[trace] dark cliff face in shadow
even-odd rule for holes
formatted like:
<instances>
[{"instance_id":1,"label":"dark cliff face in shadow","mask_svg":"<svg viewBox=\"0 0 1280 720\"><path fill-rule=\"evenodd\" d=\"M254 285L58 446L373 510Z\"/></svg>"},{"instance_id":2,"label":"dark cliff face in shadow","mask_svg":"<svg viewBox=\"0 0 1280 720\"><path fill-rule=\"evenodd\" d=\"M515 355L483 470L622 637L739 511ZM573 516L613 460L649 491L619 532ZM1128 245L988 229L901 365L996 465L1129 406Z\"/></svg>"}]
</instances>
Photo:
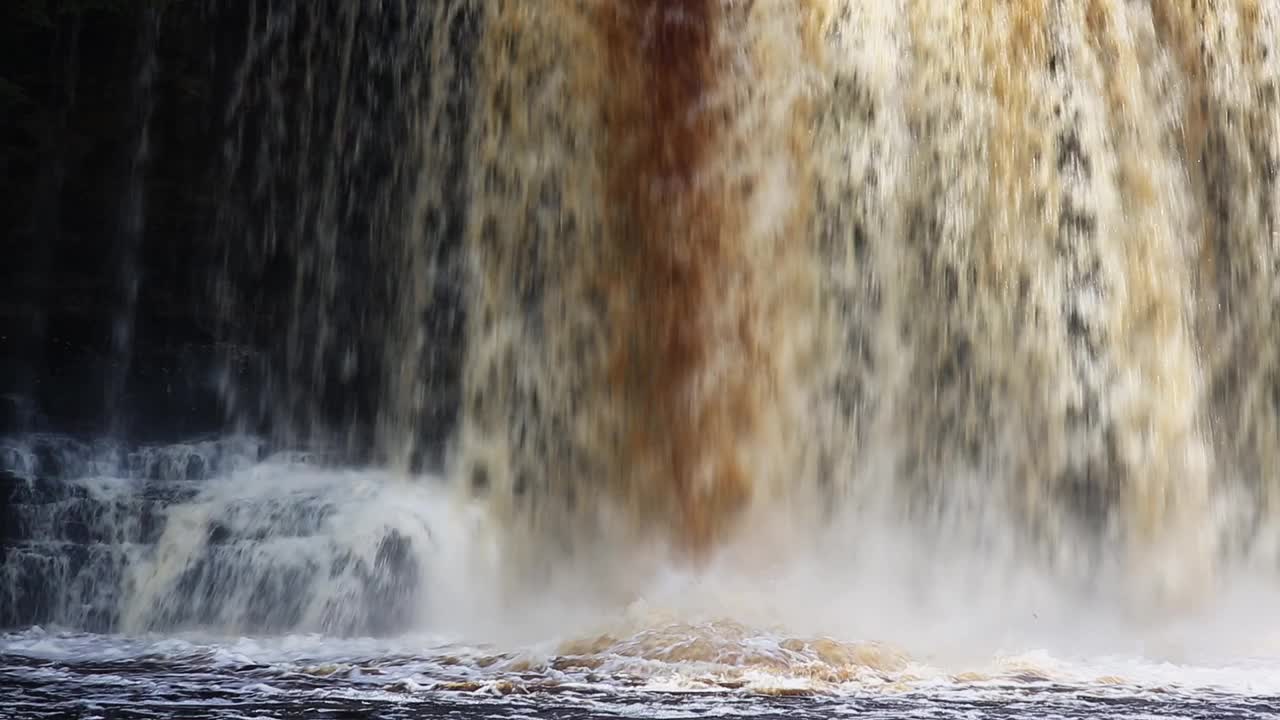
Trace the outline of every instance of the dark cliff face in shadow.
<instances>
[{"instance_id":1,"label":"dark cliff face in shadow","mask_svg":"<svg viewBox=\"0 0 1280 720\"><path fill-rule=\"evenodd\" d=\"M318 329L297 321L295 307L309 297L308 277L295 270L308 250L305 243L274 243L281 226L294 224L299 238L313 232L314 217L292 217L311 178L287 176L292 168L268 172L228 158L232 142L252 147L274 122L301 145L332 132L333 116L304 118L266 103L237 112L236 93L243 92L247 73L262 72L245 59L268 17L258 2L86 0L79 2L6 4L0 11L0 193L0 432L45 431L108 434L132 442L166 441L235 429L304 441L344 433L354 456L370 454L378 394L386 383L373 360L384 350L374 341L360 343L358 373L329 373L301 388L285 339L315 355L340 353L314 339ZM380 229L356 212L343 215L344 312L332 312L334 336L370 339L362 308L391 293L369 241ZM310 27L340 25L348 10L343 2L317 2L299 8L260 53L297 61ZM387 185L396 134L386 131L385 147L372 148L338 178L357 209L380 201L363 195ZM360 9L357 30L373 39L356 47L352 64L373 76L380 41L403 30L394 13ZM447 387L423 423L423 462L437 461L451 422ZM458 308L450 293L442 290L441 311L422 319L431 337L451 338ZM315 91L291 67L275 88L285 109ZM447 352L425 371L449 378L456 363ZM315 397L304 409L284 401L292 391ZM460 233L453 218L427 218L452 235ZM306 416L307 434L284 432ZM342 368L344 363L325 357L325 368ZM381 117L388 129L405 119Z\"/></svg>"},{"instance_id":2,"label":"dark cliff face in shadow","mask_svg":"<svg viewBox=\"0 0 1280 720\"><path fill-rule=\"evenodd\" d=\"M3 11L4 113L0 116L2 183L0 222L6 239L0 264L0 423L5 430L118 431L125 436L173 436L213 430L221 423L212 381L214 330L201 279L210 258L206 228L212 215L207 182L215 168L220 68L215 45L235 46L234 23L205 24L212 16L194 3L8 3Z\"/></svg>"}]
</instances>

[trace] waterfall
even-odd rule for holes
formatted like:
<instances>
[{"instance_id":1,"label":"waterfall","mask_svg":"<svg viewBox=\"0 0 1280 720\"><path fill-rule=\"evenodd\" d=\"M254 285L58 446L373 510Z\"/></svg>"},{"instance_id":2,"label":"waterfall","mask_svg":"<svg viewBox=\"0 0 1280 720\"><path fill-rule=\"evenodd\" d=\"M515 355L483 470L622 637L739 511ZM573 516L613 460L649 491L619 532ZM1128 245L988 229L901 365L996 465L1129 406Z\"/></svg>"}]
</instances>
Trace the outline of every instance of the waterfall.
<instances>
[{"instance_id":1,"label":"waterfall","mask_svg":"<svg viewBox=\"0 0 1280 720\"><path fill-rule=\"evenodd\" d=\"M440 464L441 430L452 422L459 303L455 301L459 208L466 202L456 181L463 150L460 137L467 115L465 79L473 13L454 4L381 1L369 3L321 2L304 5L252 2L247 9L247 37L228 103L217 236L224 244L223 270L215 288L227 340L241 347L265 349L261 386L248 393L237 378L227 382L228 405L252 430L266 429L285 442L343 446L354 456L376 456L404 465Z\"/></svg>"},{"instance_id":2,"label":"waterfall","mask_svg":"<svg viewBox=\"0 0 1280 720\"><path fill-rule=\"evenodd\" d=\"M1125 569L1144 590L1181 602L1203 589L1223 553L1248 542L1237 534L1269 521L1277 458L1276 314L1278 290L1276 46L1280 21L1275 3L1217 2L1177 11L1168 3L786 1L775 3L684 1L483 3L468 159L468 316L458 474L514 528L513 552L545 557L548 537L568 548L614 534L620 548L656 533L696 558L782 512L814 516L838 504L954 539L1012 533L1029 559L1086 579L1106 565Z\"/></svg>"},{"instance_id":3,"label":"waterfall","mask_svg":"<svg viewBox=\"0 0 1280 720\"><path fill-rule=\"evenodd\" d=\"M29 447L97 441L24 435L5 449L0 508L22 527L1 542L0 589L16 611L44 603L61 624L140 631L196 626L229 631L392 632L467 596L441 579L464 561L443 540L497 544L505 585L483 587L507 601L578 571L574 590L632 599L660 568L711 569L726 558L767 569L781 558L822 554L879 564L877 540L911 538L913 554L967 558L973 569L1030 568L1074 590L1108 586L1141 608L1194 608L1240 568L1272 578L1280 549L1280 5L1271 0L1016 0L464 0L279 3L216 4L219 23L243 28L217 129L213 289L221 339L236 355L223 369L222 394L234 430L263 444L214 470L209 447L116 445L54 452L110 456L89 469L46 471ZM148 152L147 74L124 235L136 238ZM130 465L136 453L201 457L199 469L147 474ZM62 585L57 601L17 600L20 586L44 572ZM124 322L114 350L126 354L130 331ZM478 507L484 521L455 528Z\"/></svg>"}]
</instances>

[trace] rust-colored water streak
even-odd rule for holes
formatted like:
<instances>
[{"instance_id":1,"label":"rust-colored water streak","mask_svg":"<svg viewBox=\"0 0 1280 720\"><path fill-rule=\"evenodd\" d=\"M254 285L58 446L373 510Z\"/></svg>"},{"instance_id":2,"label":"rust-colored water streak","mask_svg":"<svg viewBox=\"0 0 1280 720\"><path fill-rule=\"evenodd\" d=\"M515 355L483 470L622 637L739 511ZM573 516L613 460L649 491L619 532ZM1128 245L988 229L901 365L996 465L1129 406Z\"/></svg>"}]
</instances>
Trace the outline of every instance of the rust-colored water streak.
<instances>
[{"instance_id":1,"label":"rust-colored water streak","mask_svg":"<svg viewBox=\"0 0 1280 720\"><path fill-rule=\"evenodd\" d=\"M605 161L612 259L603 290L609 302L613 353L607 378L629 410L621 451L630 501L660 521L673 521L679 541L695 554L707 548L735 509L744 503L749 489L734 452L735 436L751 419L750 394L741 373L711 373L715 353L750 355L751 340L745 321L738 324L734 338L723 337L723 313L747 313L723 307L722 297L739 261L732 243L734 208L727 206L723 181L710 167L717 143L730 118L712 101L722 60L716 48L716 28L724 10L717 0L633 0L600 5L596 19L607 50L608 77L614 82L603 110L611 154ZM654 484L669 485L670 492L661 492Z\"/></svg>"}]
</instances>

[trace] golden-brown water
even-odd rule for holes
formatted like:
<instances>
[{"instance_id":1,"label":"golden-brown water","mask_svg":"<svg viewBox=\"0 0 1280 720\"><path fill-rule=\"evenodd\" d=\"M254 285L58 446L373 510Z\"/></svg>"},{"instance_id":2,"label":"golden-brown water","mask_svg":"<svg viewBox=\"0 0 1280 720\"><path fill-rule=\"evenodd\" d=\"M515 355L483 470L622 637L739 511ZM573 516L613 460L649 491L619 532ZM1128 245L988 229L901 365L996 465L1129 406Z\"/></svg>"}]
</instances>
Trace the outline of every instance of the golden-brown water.
<instances>
[{"instance_id":1,"label":"golden-brown water","mask_svg":"<svg viewBox=\"0 0 1280 720\"><path fill-rule=\"evenodd\" d=\"M801 527L839 506L974 534L995 522L1024 540L1028 559L1086 577L1101 562L1129 568L1138 590L1190 601L1213 575L1222 544L1247 523L1267 520L1280 456L1276 308L1280 307L1277 64L1280 12L1274 2L912 2L680 0L482 2L469 166L470 319L458 472L511 530L515 554L555 541L565 548L666 538L696 559L780 514Z\"/></svg>"}]
</instances>

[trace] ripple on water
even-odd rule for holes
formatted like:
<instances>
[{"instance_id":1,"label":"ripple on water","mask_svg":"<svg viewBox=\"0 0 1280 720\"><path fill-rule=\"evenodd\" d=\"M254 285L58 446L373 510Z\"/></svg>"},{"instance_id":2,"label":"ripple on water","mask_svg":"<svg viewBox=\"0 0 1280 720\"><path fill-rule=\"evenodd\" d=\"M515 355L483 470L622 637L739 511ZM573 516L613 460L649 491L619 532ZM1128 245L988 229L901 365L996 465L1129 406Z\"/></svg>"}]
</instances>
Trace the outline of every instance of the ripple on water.
<instances>
[{"instance_id":1,"label":"ripple on water","mask_svg":"<svg viewBox=\"0 0 1280 720\"><path fill-rule=\"evenodd\" d=\"M771 635L732 622L654 627L626 636L596 635L516 652L452 645L430 637L337 640L314 636L238 639L131 637L47 632L38 628L0 636L0 693L11 701L0 717L164 717L243 717L338 713L356 717L414 717L441 712L466 717L693 717L697 716L884 717L1268 717L1280 712L1280 694L1256 683L1264 674L1275 677L1280 667L1188 668L1128 661L1126 676L1115 672L1123 661L1068 662L1037 653L997 660L986 668L953 672L931 667L885 645Z\"/></svg>"}]
</instances>

